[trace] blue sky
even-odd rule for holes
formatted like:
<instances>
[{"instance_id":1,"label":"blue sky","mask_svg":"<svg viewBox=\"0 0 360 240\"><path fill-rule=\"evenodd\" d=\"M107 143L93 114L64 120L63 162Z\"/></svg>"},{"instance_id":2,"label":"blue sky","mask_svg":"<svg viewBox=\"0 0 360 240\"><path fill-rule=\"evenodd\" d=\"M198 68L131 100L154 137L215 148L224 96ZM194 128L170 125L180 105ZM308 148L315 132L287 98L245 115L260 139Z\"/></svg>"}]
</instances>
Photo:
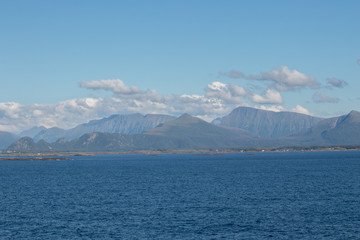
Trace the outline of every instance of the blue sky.
<instances>
[{"instance_id":1,"label":"blue sky","mask_svg":"<svg viewBox=\"0 0 360 240\"><path fill-rule=\"evenodd\" d=\"M184 111L207 120L227 114L236 106L248 106L266 109L301 112L317 116L329 117L344 114L352 110L360 110L360 100L358 92L360 88L360 38L359 1L199 1L4 1L0 2L0 81L0 130L19 131L35 125L56 126L68 128L80 123L118 113L166 113L177 115Z\"/></svg>"}]
</instances>

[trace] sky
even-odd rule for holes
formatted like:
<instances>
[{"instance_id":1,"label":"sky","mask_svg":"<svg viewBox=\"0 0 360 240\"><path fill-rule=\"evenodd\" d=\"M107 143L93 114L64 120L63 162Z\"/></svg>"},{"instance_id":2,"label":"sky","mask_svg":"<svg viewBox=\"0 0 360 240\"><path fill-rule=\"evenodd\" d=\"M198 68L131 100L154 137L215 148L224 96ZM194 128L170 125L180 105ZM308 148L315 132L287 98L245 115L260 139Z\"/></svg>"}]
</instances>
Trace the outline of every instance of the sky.
<instances>
[{"instance_id":1,"label":"sky","mask_svg":"<svg viewBox=\"0 0 360 240\"><path fill-rule=\"evenodd\" d=\"M156 113L178 116L185 112L208 121L229 114L235 107L246 106L275 111L292 111L320 117L332 117L342 115L354 110L360 111L360 20L359 15L360 1L306 1L258 1L226 0L166 1L152 0L92 1L0 0L0 131L18 132L36 126L70 128L82 123L116 114L128 114L138 112L143 114Z\"/></svg>"}]
</instances>

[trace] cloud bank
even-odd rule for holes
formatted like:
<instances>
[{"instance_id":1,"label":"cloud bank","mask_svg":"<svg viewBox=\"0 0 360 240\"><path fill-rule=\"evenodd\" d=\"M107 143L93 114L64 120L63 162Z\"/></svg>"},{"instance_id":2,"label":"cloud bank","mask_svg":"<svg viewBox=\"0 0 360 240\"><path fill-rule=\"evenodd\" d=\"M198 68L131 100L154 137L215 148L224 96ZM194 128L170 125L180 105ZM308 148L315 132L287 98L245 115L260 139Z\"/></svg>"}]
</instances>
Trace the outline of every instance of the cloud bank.
<instances>
[{"instance_id":1,"label":"cloud bank","mask_svg":"<svg viewBox=\"0 0 360 240\"><path fill-rule=\"evenodd\" d=\"M304 89L315 90L320 88L321 84L312 76L301 72L295 69L290 69L286 66L280 66L275 69L255 75L247 75L239 71L233 70L229 72L219 72L219 77L224 77L232 79L244 79L249 81L246 88L237 84L215 81L205 86L203 94L162 95L153 89L143 90L136 86L127 86L121 79L95 80L86 82L84 81L79 84L81 88L98 91L107 91L112 93L112 97L100 98L95 97L72 99L53 104L41 104L23 105L13 102L0 103L0 131L6 131L17 132L34 126L57 127L67 129L82 123L116 114L127 114L137 112L144 114L152 113L156 114L168 114L177 116L183 113L188 113L202 118L209 121L217 117L225 115L238 106L250 106L266 110L277 111L290 111L307 114L311 113L305 108L298 104L294 107L289 109L283 108L284 100L281 92L299 91ZM341 99L328 96L317 91L312 97L313 102L318 104L329 103L338 103ZM324 87L329 89L342 88L348 85L346 81L336 78L327 78Z\"/></svg>"},{"instance_id":2,"label":"cloud bank","mask_svg":"<svg viewBox=\"0 0 360 240\"><path fill-rule=\"evenodd\" d=\"M262 94L255 93L241 86L234 84L228 84L217 81L213 82L205 87L203 95L190 95L186 94L178 95L161 95L154 89L142 90L136 86L129 87L122 81L118 79L112 80L102 80L85 82L81 82L80 87L97 91L101 90L113 92L112 97L100 98L95 97L72 99L52 104L38 104L24 105L14 102L10 102L0 103L0 131L19 132L35 126L56 127L67 129L94 119L98 119L109 116L113 114L127 114L137 112L144 114L152 113L163 114L168 114L177 116L183 113L188 113L210 121L217 117L225 115L238 106L250 106L258 108L276 111L280 111L287 110L280 105L284 102L280 93L273 89L268 89Z\"/></svg>"}]
</instances>

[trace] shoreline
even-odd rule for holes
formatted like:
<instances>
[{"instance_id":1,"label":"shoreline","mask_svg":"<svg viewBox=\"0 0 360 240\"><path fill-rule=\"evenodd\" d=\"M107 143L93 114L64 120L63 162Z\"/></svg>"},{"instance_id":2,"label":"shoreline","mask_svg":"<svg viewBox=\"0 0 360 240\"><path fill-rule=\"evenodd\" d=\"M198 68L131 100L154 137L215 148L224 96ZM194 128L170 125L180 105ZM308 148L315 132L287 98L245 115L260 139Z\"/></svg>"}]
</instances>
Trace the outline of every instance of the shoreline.
<instances>
[{"instance_id":1,"label":"shoreline","mask_svg":"<svg viewBox=\"0 0 360 240\"><path fill-rule=\"evenodd\" d=\"M70 158L56 157L34 157L24 156L22 157L0 157L0 161L10 160L11 161L50 161L48 160L55 161L59 161L70 160Z\"/></svg>"},{"instance_id":2,"label":"shoreline","mask_svg":"<svg viewBox=\"0 0 360 240\"><path fill-rule=\"evenodd\" d=\"M137 154L148 155L171 154L202 154L211 155L233 153L248 153L271 152L309 152L332 151L360 151L360 146L343 146L321 147L315 147L290 147L268 148L261 148L227 149L198 149L176 150L136 150L132 151L110 152L50 152L28 153L0 153L0 160L71 160L66 157L77 156L85 156L108 155L120 155Z\"/></svg>"}]
</instances>

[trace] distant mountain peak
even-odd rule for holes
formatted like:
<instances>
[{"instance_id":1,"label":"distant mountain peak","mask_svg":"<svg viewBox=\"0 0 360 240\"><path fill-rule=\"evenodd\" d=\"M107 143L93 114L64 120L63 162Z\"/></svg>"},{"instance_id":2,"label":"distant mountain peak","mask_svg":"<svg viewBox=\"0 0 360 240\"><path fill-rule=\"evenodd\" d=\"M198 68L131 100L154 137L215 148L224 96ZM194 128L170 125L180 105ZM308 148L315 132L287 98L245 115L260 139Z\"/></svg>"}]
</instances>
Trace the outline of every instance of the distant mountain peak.
<instances>
[{"instance_id":1,"label":"distant mountain peak","mask_svg":"<svg viewBox=\"0 0 360 240\"><path fill-rule=\"evenodd\" d=\"M345 115L338 117L338 120L337 125L345 123L351 123L356 122L356 123L360 122L360 112L353 110L351 112L346 115Z\"/></svg>"},{"instance_id":2,"label":"distant mountain peak","mask_svg":"<svg viewBox=\"0 0 360 240\"><path fill-rule=\"evenodd\" d=\"M303 114L291 112L277 112L259 109L248 107L238 107L226 116L214 120L213 123L219 126L234 127L243 129L249 131L262 137L273 138L283 137L292 135L300 132L313 126L317 123L323 119Z\"/></svg>"},{"instance_id":3,"label":"distant mountain peak","mask_svg":"<svg viewBox=\"0 0 360 240\"><path fill-rule=\"evenodd\" d=\"M193 116L187 113L182 114L179 118L178 116L178 119L200 119L198 118Z\"/></svg>"},{"instance_id":4,"label":"distant mountain peak","mask_svg":"<svg viewBox=\"0 0 360 240\"><path fill-rule=\"evenodd\" d=\"M185 113L183 114L178 118L193 118L193 116L187 113Z\"/></svg>"},{"instance_id":5,"label":"distant mountain peak","mask_svg":"<svg viewBox=\"0 0 360 240\"><path fill-rule=\"evenodd\" d=\"M28 136L32 138L34 137L42 131L46 130L47 128L43 126L37 126L33 127L29 129L23 131L18 135L21 137L23 137Z\"/></svg>"},{"instance_id":6,"label":"distant mountain peak","mask_svg":"<svg viewBox=\"0 0 360 240\"><path fill-rule=\"evenodd\" d=\"M358 111L353 110L347 115L353 117L360 118L360 112Z\"/></svg>"},{"instance_id":7,"label":"distant mountain peak","mask_svg":"<svg viewBox=\"0 0 360 240\"><path fill-rule=\"evenodd\" d=\"M195 117L187 113L186 113L184 114L183 114L179 117L178 118L168 122L170 124L179 124L177 123L186 124L190 124L202 122L207 123L209 123L197 117Z\"/></svg>"}]
</instances>

